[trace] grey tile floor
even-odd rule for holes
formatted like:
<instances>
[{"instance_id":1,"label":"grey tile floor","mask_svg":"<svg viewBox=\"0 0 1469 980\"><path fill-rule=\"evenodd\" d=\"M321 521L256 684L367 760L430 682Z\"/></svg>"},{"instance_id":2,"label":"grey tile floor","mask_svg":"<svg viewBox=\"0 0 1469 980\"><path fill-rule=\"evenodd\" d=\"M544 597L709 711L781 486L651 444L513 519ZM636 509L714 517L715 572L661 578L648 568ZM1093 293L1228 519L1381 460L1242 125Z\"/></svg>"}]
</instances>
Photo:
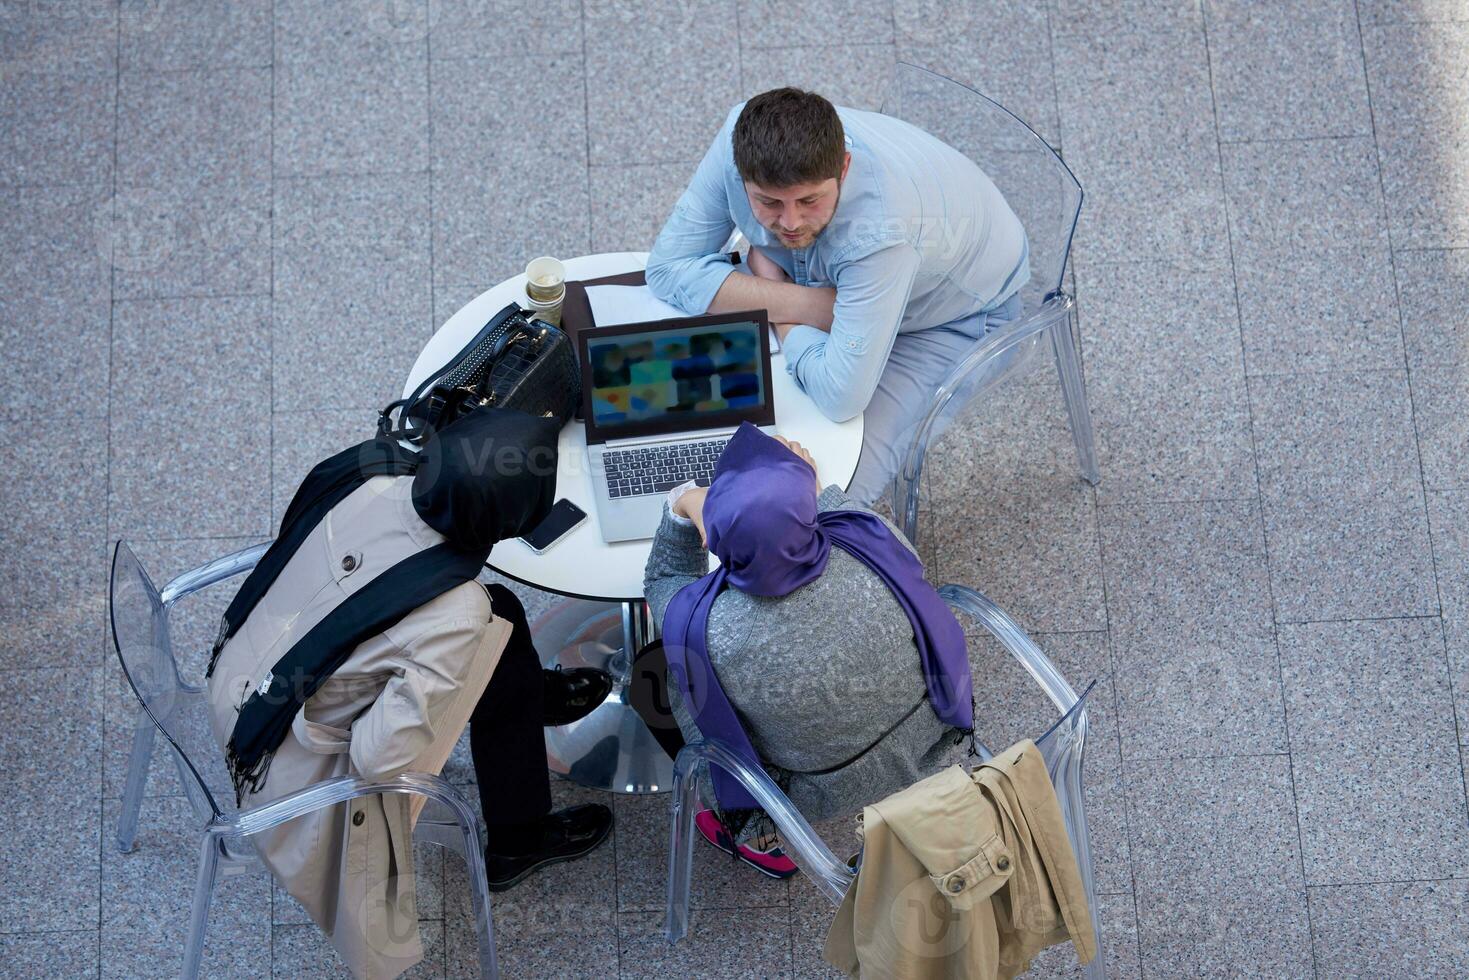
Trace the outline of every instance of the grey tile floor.
<instances>
[{"instance_id":1,"label":"grey tile floor","mask_svg":"<svg viewBox=\"0 0 1469 980\"><path fill-rule=\"evenodd\" d=\"M131 713L104 637L107 543L126 536L161 578L268 535L306 465L360 435L435 328L463 302L534 255L645 248L729 105L780 82L813 86L846 105L874 106L897 58L937 68L1010 104L1059 146L1089 192L1072 264L1104 479L1094 490L1076 479L1054 383L1044 373L993 398L940 449L928 512L935 577L978 586L1015 613L1073 677L1101 679L1087 777L1108 950L1115 976L1469 977L1469 848L1464 763L1469 721L1469 5L1462 0L659 0L4 0L0 9L0 436L9 447L0 553L0 851L10 884L0 894L0 973L12 976L173 976L196 855L183 801L166 769L154 774L137 852L112 849ZM657 936L666 798L618 798L616 840L587 862L544 873L497 903L501 953L510 976L818 976L825 909L809 884L760 881L701 854L691 939L670 950ZM215 904L205 968L214 976L329 976L341 968L296 907L264 878L228 882ZM463 873L426 855L426 976L468 976L473 960ZM986 729L996 738L1033 732L1044 713L978 637ZM226 597L206 595L177 627L200 643ZM1045 954L1038 974L1071 975L1068 951ZM595 796L561 784L563 801ZM447 774L473 779L461 756Z\"/></svg>"}]
</instances>

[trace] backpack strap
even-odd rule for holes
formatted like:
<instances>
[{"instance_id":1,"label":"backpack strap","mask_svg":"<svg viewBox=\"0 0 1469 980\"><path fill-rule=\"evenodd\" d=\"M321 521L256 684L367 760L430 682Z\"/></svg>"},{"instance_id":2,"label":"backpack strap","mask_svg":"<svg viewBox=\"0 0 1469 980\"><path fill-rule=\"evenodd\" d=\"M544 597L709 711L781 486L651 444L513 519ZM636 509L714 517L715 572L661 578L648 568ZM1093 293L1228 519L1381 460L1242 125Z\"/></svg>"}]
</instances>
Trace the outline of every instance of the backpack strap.
<instances>
[{"instance_id":1,"label":"backpack strap","mask_svg":"<svg viewBox=\"0 0 1469 980\"><path fill-rule=\"evenodd\" d=\"M301 544L333 507L372 477L410 475L416 471L419 460L418 454L402 448L395 440L380 436L348 448L318 463L298 488L282 520L280 533L243 583L224 614L212 649L206 676L211 676L221 650L264 596Z\"/></svg>"}]
</instances>

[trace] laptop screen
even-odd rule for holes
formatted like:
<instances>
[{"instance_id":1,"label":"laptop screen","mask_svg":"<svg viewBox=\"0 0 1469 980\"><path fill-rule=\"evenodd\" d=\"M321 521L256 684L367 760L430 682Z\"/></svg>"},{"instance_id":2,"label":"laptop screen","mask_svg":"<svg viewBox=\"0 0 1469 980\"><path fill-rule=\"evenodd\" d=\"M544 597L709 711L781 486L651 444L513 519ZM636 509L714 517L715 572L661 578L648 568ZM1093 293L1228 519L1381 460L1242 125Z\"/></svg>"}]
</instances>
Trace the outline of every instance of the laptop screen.
<instances>
[{"instance_id":1,"label":"laptop screen","mask_svg":"<svg viewBox=\"0 0 1469 980\"><path fill-rule=\"evenodd\" d=\"M701 317L593 331L584 335L584 401L589 443L623 437L720 428L748 420L765 426L773 422L767 329L763 315L744 313Z\"/></svg>"}]
</instances>

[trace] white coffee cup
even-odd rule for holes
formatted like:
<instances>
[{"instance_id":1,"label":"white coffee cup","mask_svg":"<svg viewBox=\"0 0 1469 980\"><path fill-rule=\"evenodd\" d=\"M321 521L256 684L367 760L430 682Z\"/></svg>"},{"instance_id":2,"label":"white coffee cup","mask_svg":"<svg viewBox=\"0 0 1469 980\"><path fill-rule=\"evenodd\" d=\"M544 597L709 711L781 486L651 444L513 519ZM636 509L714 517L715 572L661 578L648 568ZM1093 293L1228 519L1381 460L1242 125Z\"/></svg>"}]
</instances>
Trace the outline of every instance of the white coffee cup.
<instances>
[{"instance_id":1,"label":"white coffee cup","mask_svg":"<svg viewBox=\"0 0 1469 980\"><path fill-rule=\"evenodd\" d=\"M544 256L531 260L526 266L526 294L533 304L554 302L559 305L565 293L565 269L563 264L554 257Z\"/></svg>"}]
</instances>

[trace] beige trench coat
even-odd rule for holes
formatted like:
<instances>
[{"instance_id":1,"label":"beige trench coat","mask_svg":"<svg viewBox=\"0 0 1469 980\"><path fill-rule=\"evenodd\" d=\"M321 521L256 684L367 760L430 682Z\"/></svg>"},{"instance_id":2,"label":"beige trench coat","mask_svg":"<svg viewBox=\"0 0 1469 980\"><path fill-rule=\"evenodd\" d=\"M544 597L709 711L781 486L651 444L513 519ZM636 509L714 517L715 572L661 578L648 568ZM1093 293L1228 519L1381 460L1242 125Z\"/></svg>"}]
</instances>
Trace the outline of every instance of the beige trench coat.
<instances>
[{"instance_id":1,"label":"beige trench coat","mask_svg":"<svg viewBox=\"0 0 1469 980\"><path fill-rule=\"evenodd\" d=\"M511 623L492 619L488 596L480 583L468 581L412 611L391 628L361 644L300 711L272 761L262 791L244 798L243 807L258 806L327 779L350 775L379 780L409 770L439 773L461 734L510 636ZM254 840L264 863L321 928L358 978L390 980L422 959L412 860L412 826L424 801L401 795L364 797L293 821ZM444 540L417 517L411 502L411 477L373 477L333 508L312 532L222 652L208 685L213 733L222 747L230 738L239 704L293 643L354 592L403 559Z\"/></svg>"},{"instance_id":2,"label":"beige trench coat","mask_svg":"<svg viewBox=\"0 0 1469 980\"><path fill-rule=\"evenodd\" d=\"M1096 941L1078 866L1043 759L1032 742L1024 740L968 773L956 765L864 809L862 817L863 857L858 877L847 893L828 935L825 958L848 974L870 980L1007 980L1026 970L1036 951L1071 938L1083 964L1096 955Z\"/></svg>"}]
</instances>

